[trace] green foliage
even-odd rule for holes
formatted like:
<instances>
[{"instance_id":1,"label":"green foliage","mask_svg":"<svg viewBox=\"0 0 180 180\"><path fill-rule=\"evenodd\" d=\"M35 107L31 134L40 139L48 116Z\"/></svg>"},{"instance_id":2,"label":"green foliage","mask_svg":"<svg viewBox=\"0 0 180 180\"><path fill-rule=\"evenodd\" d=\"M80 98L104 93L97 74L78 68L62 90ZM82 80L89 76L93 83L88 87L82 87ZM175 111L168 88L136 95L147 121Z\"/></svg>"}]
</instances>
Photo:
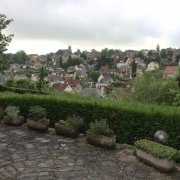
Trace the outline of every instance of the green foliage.
<instances>
[{"instance_id":1,"label":"green foliage","mask_svg":"<svg viewBox=\"0 0 180 180\"><path fill-rule=\"evenodd\" d=\"M132 67L132 78L136 77L136 72L137 66L134 60L133 61L131 65Z\"/></svg>"},{"instance_id":2,"label":"green foliage","mask_svg":"<svg viewBox=\"0 0 180 180\"><path fill-rule=\"evenodd\" d=\"M87 57L87 56L85 51L84 51L80 54L80 58L81 56L85 61Z\"/></svg>"},{"instance_id":3,"label":"green foliage","mask_svg":"<svg viewBox=\"0 0 180 180\"><path fill-rule=\"evenodd\" d=\"M134 144L134 142L140 139L148 139L152 140L154 137L154 133L160 129L168 133L169 137L168 145L177 149L180 149L180 134L179 136L180 128L180 107L176 107L143 103L139 103L135 101L131 102L118 101L111 100L97 99L86 96L82 96L77 94L63 93L58 93L58 95L53 94L49 95L18 94L8 92L0 93L0 107L6 108L10 104L13 106L19 106L21 114L26 120L28 117L29 109L33 106L40 106L46 109L47 115L47 119L50 119L50 127L54 127L54 124L59 121L59 116L62 119L66 119L69 114L80 114L84 119L84 123L81 128L81 132L84 133L89 129L89 125L93 120L98 119L106 119L110 129L112 129L117 138L117 142L121 143Z\"/></svg>"},{"instance_id":4,"label":"green foliage","mask_svg":"<svg viewBox=\"0 0 180 180\"><path fill-rule=\"evenodd\" d=\"M36 84L28 79L21 78L19 79L8 78L8 80L7 78L3 84L4 86L18 88L26 89L37 90Z\"/></svg>"},{"instance_id":5,"label":"green foliage","mask_svg":"<svg viewBox=\"0 0 180 180\"><path fill-rule=\"evenodd\" d=\"M160 55L162 59L164 59L168 57L167 53L165 49L161 49Z\"/></svg>"},{"instance_id":6,"label":"green foliage","mask_svg":"<svg viewBox=\"0 0 180 180\"><path fill-rule=\"evenodd\" d=\"M91 78L96 82L97 82L100 75L99 71L93 71L93 70L89 72L89 77Z\"/></svg>"},{"instance_id":7,"label":"green foliage","mask_svg":"<svg viewBox=\"0 0 180 180\"><path fill-rule=\"evenodd\" d=\"M81 82L82 88L89 87L89 83L88 82L84 80L84 81Z\"/></svg>"},{"instance_id":8,"label":"green foliage","mask_svg":"<svg viewBox=\"0 0 180 180\"><path fill-rule=\"evenodd\" d=\"M176 96L177 92L179 92L180 90L178 86L178 82L173 79L167 78L161 78L161 74L160 73L155 71L154 75L153 72L148 72L144 73L144 75L134 78L133 82L134 88L132 92L126 96L125 95L124 100L131 101L135 101L149 103L153 103L169 105L173 105L174 101L174 99Z\"/></svg>"},{"instance_id":9,"label":"green foliage","mask_svg":"<svg viewBox=\"0 0 180 180\"><path fill-rule=\"evenodd\" d=\"M24 50L21 50L15 53L16 54L11 54L10 57L10 63L14 63L23 64L28 63L26 62L30 60L30 58L26 53Z\"/></svg>"},{"instance_id":10,"label":"green foliage","mask_svg":"<svg viewBox=\"0 0 180 180\"><path fill-rule=\"evenodd\" d=\"M40 91L47 92L45 91L50 88L47 87L49 87L46 81L45 80L45 69L43 65L40 69L40 78L38 82L37 83L37 89Z\"/></svg>"},{"instance_id":11,"label":"green foliage","mask_svg":"<svg viewBox=\"0 0 180 180\"><path fill-rule=\"evenodd\" d=\"M47 94L51 93L46 91L41 92L43 91L32 90L32 88L30 89L23 89L19 88L9 87L4 85L0 85L0 92L5 92L5 91L17 93L22 94L28 93L33 94Z\"/></svg>"},{"instance_id":12,"label":"green foliage","mask_svg":"<svg viewBox=\"0 0 180 180\"><path fill-rule=\"evenodd\" d=\"M82 126L84 122L84 118L80 116L73 114L75 115L69 116L68 116L66 120L61 120L57 123L64 125L68 127L78 127Z\"/></svg>"},{"instance_id":13,"label":"green foliage","mask_svg":"<svg viewBox=\"0 0 180 180\"><path fill-rule=\"evenodd\" d=\"M13 118L14 118L18 117L19 109L19 107L15 106L8 106L5 111L7 115L10 119Z\"/></svg>"},{"instance_id":14,"label":"green foliage","mask_svg":"<svg viewBox=\"0 0 180 180\"><path fill-rule=\"evenodd\" d=\"M5 19L7 18L6 15L2 14L0 14L0 54L7 50L7 48L6 48L9 44L11 41L13 36L14 36L13 34L6 36L3 34L2 35L2 30L4 30L7 26L8 25L14 20L12 19Z\"/></svg>"},{"instance_id":15,"label":"green foliage","mask_svg":"<svg viewBox=\"0 0 180 180\"><path fill-rule=\"evenodd\" d=\"M114 134L113 130L110 129L107 123L107 120L106 119L102 119L99 121L95 120L94 124L92 121L90 124L90 129L89 129L92 133L97 134L103 135L105 136L112 137Z\"/></svg>"},{"instance_id":16,"label":"green foliage","mask_svg":"<svg viewBox=\"0 0 180 180\"><path fill-rule=\"evenodd\" d=\"M73 66L82 64L84 61L85 60L81 57L73 57L73 59L70 55L68 59L67 61L68 62L66 62L62 64L62 68L67 69L69 66Z\"/></svg>"},{"instance_id":17,"label":"green foliage","mask_svg":"<svg viewBox=\"0 0 180 180\"><path fill-rule=\"evenodd\" d=\"M32 106L29 110L29 112L28 117L34 120L39 120L47 118L46 117L46 109L39 106Z\"/></svg>"},{"instance_id":18,"label":"green foliage","mask_svg":"<svg viewBox=\"0 0 180 180\"><path fill-rule=\"evenodd\" d=\"M180 151L177 150L171 147L160 144L149 140L143 139L144 140L140 140L135 142L135 146L139 149L146 152L147 153L149 153L153 155L154 157L162 159L175 160L179 158L180 158Z\"/></svg>"}]
</instances>

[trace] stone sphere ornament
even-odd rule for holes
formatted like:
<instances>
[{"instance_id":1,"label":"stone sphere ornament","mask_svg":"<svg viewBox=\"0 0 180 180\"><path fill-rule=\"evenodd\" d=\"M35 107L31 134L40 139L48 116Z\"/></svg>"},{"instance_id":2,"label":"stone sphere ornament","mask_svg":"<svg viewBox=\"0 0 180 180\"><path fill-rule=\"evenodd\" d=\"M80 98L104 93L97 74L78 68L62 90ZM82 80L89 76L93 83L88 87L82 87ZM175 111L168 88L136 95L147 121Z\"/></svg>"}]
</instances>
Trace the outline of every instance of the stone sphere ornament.
<instances>
[{"instance_id":1,"label":"stone sphere ornament","mask_svg":"<svg viewBox=\"0 0 180 180\"><path fill-rule=\"evenodd\" d=\"M161 130L157 131L154 135L154 141L161 144L166 144L168 141L168 134L164 131Z\"/></svg>"}]
</instances>

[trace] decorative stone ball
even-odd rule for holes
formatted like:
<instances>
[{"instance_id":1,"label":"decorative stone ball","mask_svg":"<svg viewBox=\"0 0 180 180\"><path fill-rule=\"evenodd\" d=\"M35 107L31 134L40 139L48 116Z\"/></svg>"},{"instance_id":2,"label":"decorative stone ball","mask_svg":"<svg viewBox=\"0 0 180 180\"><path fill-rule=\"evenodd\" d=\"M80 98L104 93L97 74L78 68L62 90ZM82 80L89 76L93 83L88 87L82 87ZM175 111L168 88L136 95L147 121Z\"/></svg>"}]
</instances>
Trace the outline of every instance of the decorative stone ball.
<instances>
[{"instance_id":1,"label":"decorative stone ball","mask_svg":"<svg viewBox=\"0 0 180 180\"><path fill-rule=\"evenodd\" d=\"M154 135L154 141L161 144L166 144L168 141L168 134L164 131L161 130L157 131Z\"/></svg>"}]
</instances>

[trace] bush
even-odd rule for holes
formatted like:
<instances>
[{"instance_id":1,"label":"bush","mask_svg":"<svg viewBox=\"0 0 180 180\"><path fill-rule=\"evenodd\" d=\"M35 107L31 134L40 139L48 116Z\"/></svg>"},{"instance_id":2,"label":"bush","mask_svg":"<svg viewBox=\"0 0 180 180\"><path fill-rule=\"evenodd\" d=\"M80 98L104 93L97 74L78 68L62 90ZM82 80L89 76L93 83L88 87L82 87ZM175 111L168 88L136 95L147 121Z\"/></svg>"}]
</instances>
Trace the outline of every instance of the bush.
<instances>
[{"instance_id":1,"label":"bush","mask_svg":"<svg viewBox=\"0 0 180 180\"><path fill-rule=\"evenodd\" d=\"M14 118L18 117L19 111L19 107L15 106L8 106L5 111L8 117L10 118Z\"/></svg>"},{"instance_id":2,"label":"bush","mask_svg":"<svg viewBox=\"0 0 180 180\"><path fill-rule=\"evenodd\" d=\"M3 107L3 109L10 104L13 106L19 106L21 114L26 119L28 118L29 110L32 106L40 106L46 109L47 114L46 118L50 119L50 127L54 127L54 124L60 120L58 119L66 119L69 114L80 114L84 119L84 123L81 129L81 132L84 133L88 130L91 122L96 119L106 119L110 129L112 129L117 138L117 142L121 143L134 144L134 142L140 139L147 139L152 140L156 131L162 130L168 133L169 137L168 145L177 149L180 149L180 107L171 107L171 106L148 104L135 102L126 102L120 101L118 102L109 100L99 99L95 99L87 96L83 96L75 94L65 93L58 93L58 95L44 95L22 94L18 94L6 92L4 93L0 93L0 107Z\"/></svg>"},{"instance_id":3,"label":"bush","mask_svg":"<svg viewBox=\"0 0 180 180\"><path fill-rule=\"evenodd\" d=\"M69 116L68 117L66 120L61 120L57 123L64 125L68 127L79 127L83 125L84 119L84 118L80 116L73 114L75 115Z\"/></svg>"},{"instance_id":4,"label":"bush","mask_svg":"<svg viewBox=\"0 0 180 180\"><path fill-rule=\"evenodd\" d=\"M99 121L95 120L94 124L92 121L90 124L90 131L95 134L98 134L106 136L112 137L114 134L113 130L110 129L107 123L107 120L105 119L103 119Z\"/></svg>"},{"instance_id":5,"label":"bush","mask_svg":"<svg viewBox=\"0 0 180 180\"><path fill-rule=\"evenodd\" d=\"M29 110L29 112L28 117L34 120L39 120L47 118L46 117L46 109L39 106L32 106Z\"/></svg>"},{"instance_id":6,"label":"bush","mask_svg":"<svg viewBox=\"0 0 180 180\"><path fill-rule=\"evenodd\" d=\"M171 147L167 146L151 141L144 139L143 140L137 141L134 145L139 149L146 152L147 153L149 153L153 155L154 157L162 159L175 160L179 158L180 158L180 151L177 150Z\"/></svg>"}]
</instances>

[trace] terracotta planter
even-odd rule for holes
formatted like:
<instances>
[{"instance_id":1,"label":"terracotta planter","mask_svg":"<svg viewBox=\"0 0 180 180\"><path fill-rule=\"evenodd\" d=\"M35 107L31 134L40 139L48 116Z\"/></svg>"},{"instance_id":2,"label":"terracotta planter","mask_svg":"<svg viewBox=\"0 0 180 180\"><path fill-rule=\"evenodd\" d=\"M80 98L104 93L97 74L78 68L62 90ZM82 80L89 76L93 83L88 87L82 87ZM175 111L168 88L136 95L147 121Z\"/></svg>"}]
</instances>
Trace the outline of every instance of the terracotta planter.
<instances>
[{"instance_id":1,"label":"terracotta planter","mask_svg":"<svg viewBox=\"0 0 180 180\"><path fill-rule=\"evenodd\" d=\"M72 128L74 127L69 127L56 123L55 124L55 128L56 134L60 135L69 136L67 137L77 138L78 137L80 132L79 127L76 127Z\"/></svg>"},{"instance_id":2,"label":"terracotta planter","mask_svg":"<svg viewBox=\"0 0 180 180\"><path fill-rule=\"evenodd\" d=\"M93 134L92 132L88 131L86 131L86 139L89 144L101 147L108 149L112 149L115 146L116 142L116 137L115 135L111 137L108 137L103 135Z\"/></svg>"},{"instance_id":3,"label":"terracotta planter","mask_svg":"<svg viewBox=\"0 0 180 180\"><path fill-rule=\"evenodd\" d=\"M157 168L162 171L167 172L171 171L175 166L175 161L173 160L163 159L157 158L152 155L145 152L139 149L136 149L136 153L138 158L142 161L151 165Z\"/></svg>"},{"instance_id":4,"label":"terracotta planter","mask_svg":"<svg viewBox=\"0 0 180 180\"><path fill-rule=\"evenodd\" d=\"M15 126L21 126L24 122L24 117L23 116L19 116L14 118L9 118L8 116L4 116L4 122L6 125Z\"/></svg>"},{"instance_id":5,"label":"terracotta planter","mask_svg":"<svg viewBox=\"0 0 180 180\"><path fill-rule=\"evenodd\" d=\"M49 124L49 120L45 121L36 121L29 119L27 119L26 124L27 122L27 126L30 130L31 129L44 132L48 130Z\"/></svg>"}]
</instances>

